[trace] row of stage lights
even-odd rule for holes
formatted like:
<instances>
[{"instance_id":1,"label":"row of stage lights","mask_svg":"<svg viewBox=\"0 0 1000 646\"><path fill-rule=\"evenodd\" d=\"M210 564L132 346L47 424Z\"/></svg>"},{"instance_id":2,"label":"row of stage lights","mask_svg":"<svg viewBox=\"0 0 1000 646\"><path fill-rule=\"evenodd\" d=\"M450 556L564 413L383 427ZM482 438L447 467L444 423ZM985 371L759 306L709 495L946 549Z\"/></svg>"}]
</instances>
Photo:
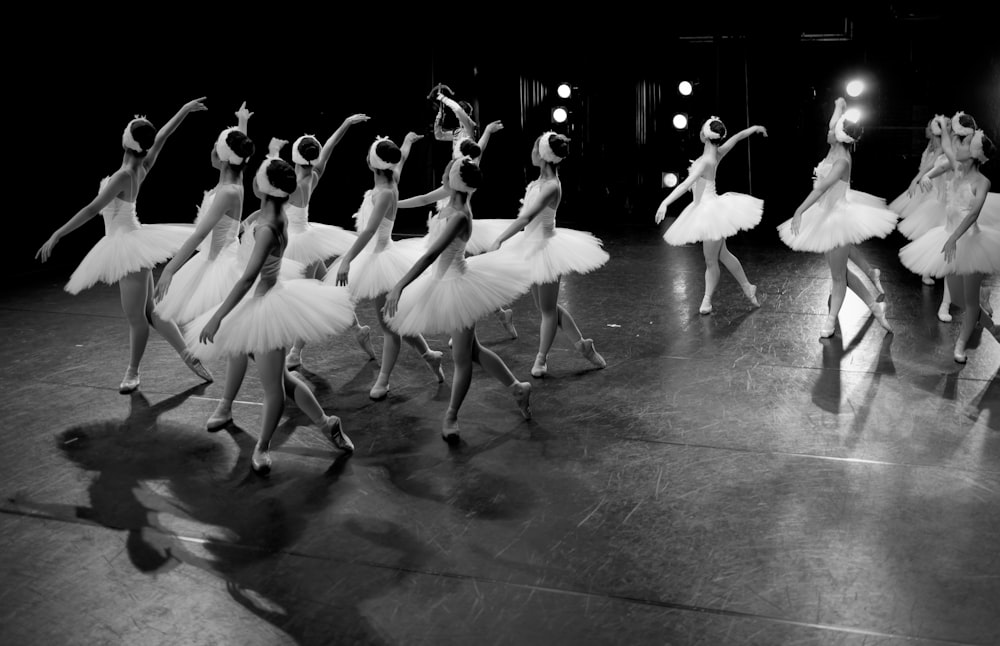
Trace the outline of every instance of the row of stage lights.
<instances>
[{"instance_id":1,"label":"row of stage lights","mask_svg":"<svg viewBox=\"0 0 1000 646\"><path fill-rule=\"evenodd\" d=\"M866 88L864 81L855 78L847 83L845 89L848 96L852 98L856 98L863 94ZM687 129L689 125L689 118L686 112L676 112L671 120L675 129L679 131ZM664 187L673 188L681 181L677 172L668 171L662 173L662 182ZM694 90L691 82L683 81L678 84L678 93L684 96L690 96ZM848 121L856 122L861 119L863 113L856 107L852 107L845 112Z\"/></svg>"},{"instance_id":2,"label":"row of stage lights","mask_svg":"<svg viewBox=\"0 0 1000 646\"><path fill-rule=\"evenodd\" d=\"M560 105L552 108L551 113L551 119L553 123L561 124L566 122L569 116L569 109L564 106ZM557 88L557 93L558 97L564 100L568 100L572 95L572 87L566 83L562 83ZM678 85L678 93L683 96L690 96L693 92L694 85L688 81L681 81ZM687 116L683 114L679 114L674 116L674 124L676 128L683 129L687 127ZM679 119L684 120L679 123Z\"/></svg>"}]
</instances>

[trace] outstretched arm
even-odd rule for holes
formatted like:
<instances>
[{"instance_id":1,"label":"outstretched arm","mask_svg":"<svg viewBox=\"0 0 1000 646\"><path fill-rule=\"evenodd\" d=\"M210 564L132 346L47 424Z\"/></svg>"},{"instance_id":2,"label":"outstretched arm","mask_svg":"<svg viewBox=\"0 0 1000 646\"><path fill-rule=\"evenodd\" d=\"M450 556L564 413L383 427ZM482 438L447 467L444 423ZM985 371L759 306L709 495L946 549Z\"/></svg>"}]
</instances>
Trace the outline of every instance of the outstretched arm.
<instances>
[{"instance_id":1,"label":"outstretched arm","mask_svg":"<svg viewBox=\"0 0 1000 646\"><path fill-rule=\"evenodd\" d=\"M194 231L164 268L157 283L154 296L154 300L158 302L166 295L174 274L190 257L228 210L235 207L238 203L238 197L234 189L224 189L222 193L216 195L210 208L198 222Z\"/></svg>"},{"instance_id":2,"label":"outstretched arm","mask_svg":"<svg viewBox=\"0 0 1000 646\"><path fill-rule=\"evenodd\" d=\"M432 191L425 194L408 198L404 200L400 200L397 205L397 209L402 209L417 208L435 203L441 199L448 197L450 193L445 187L440 187Z\"/></svg>"},{"instance_id":3,"label":"outstretched arm","mask_svg":"<svg viewBox=\"0 0 1000 646\"><path fill-rule=\"evenodd\" d=\"M246 101L243 101L240 108L235 114L238 120L237 127L243 134L248 135L248 125L249 119L254 113L249 111L246 106Z\"/></svg>"},{"instance_id":4,"label":"outstretched arm","mask_svg":"<svg viewBox=\"0 0 1000 646\"><path fill-rule=\"evenodd\" d=\"M442 234L433 242L428 250L417 262L400 280L388 294L382 311L387 318L395 316L402 290L427 269L437 258L444 249L464 230L468 228L468 217L462 216L450 218Z\"/></svg>"},{"instance_id":5,"label":"outstretched arm","mask_svg":"<svg viewBox=\"0 0 1000 646\"><path fill-rule=\"evenodd\" d=\"M243 298L252 287L258 276L272 246L277 242L271 228L266 226L256 229L255 234L255 244L254 249L242 276L233 287L225 300L201 331L199 338L202 343L212 342L221 322Z\"/></svg>"},{"instance_id":6,"label":"outstretched arm","mask_svg":"<svg viewBox=\"0 0 1000 646\"><path fill-rule=\"evenodd\" d=\"M981 176L972 184L975 191L975 198L968 214L950 235L942 249L942 252L945 256L945 261L949 263L953 261L955 257L957 241L966 231L979 217L983 206L985 202L991 186L990 181L985 177Z\"/></svg>"},{"instance_id":7,"label":"outstretched arm","mask_svg":"<svg viewBox=\"0 0 1000 646\"><path fill-rule=\"evenodd\" d=\"M202 97L187 103L158 131L153 144L143 159L142 164L147 171L154 165L162 148L166 141L170 136L174 132L189 113L199 111L208 110L204 103L207 97Z\"/></svg>"},{"instance_id":8,"label":"outstretched arm","mask_svg":"<svg viewBox=\"0 0 1000 646\"><path fill-rule=\"evenodd\" d=\"M400 149L401 157L394 169L394 176L397 184L401 176L402 170L409 156L413 143L423 138L423 136L411 131L406 136Z\"/></svg>"},{"instance_id":9,"label":"outstretched arm","mask_svg":"<svg viewBox=\"0 0 1000 646\"><path fill-rule=\"evenodd\" d=\"M438 99L455 114L465 131L470 135L475 132L476 124L460 105L459 103L439 93Z\"/></svg>"},{"instance_id":10,"label":"outstretched arm","mask_svg":"<svg viewBox=\"0 0 1000 646\"><path fill-rule=\"evenodd\" d=\"M126 188L131 180L126 171L121 169L113 174L105 185L91 202L83 208L61 227L54 232L36 254L36 259L40 258L43 263L48 260L54 247L62 237L78 228L95 216L121 192Z\"/></svg>"},{"instance_id":11,"label":"outstretched arm","mask_svg":"<svg viewBox=\"0 0 1000 646\"><path fill-rule=\"evenodd\" d=\"M797 235L799 228L802 214L813 204L832 186L842 177L848 166L846 160L842 159L838 159L829 173L815 184L814 188L796 210L790 225L792 235Z\"/></svg>"},{"instance_id":12,"label":"outstretched arm","mask_svg":"<svg viewBox=\"0 0 1000 646\"><path fill-rule=\"evenodd\" d=\"M657 224L661 223L665 218L667 207L679 198L684 192L688 191L702 174L707 164L701 158L694 163L688 176L684 181L674 188L668 196L662 201L657 210L654 219Z\"/></svg>"},{"instance_id":13,"label":"outstretched arm","mask_svg":"<svg viewBox=\"0 0 1000 646\"><path fill-rule=\"evenodd\" d=\"M767 130L762 126L756 125L743 130L734 135L721 145L718 150L720 158L725 156L739 142L756 133L760 133L767 137Z\"/></svg>"},{"instance_id":14,"label":"outstretched arm","mask_svg":"<svg viewBox=\"0 0 1000 646\"><path fill-rule=\"evenodd\" d=\"M316 162L313 165L313 169L320 178L325 171L327 163L334 149L344 136L351 125L363 122L369 120L369 116L362 114L355 114L346 118L339 128L331 135L325 143Z\"/></svg>"},{"instance_id":15,"label":"outstretched arm","mask_svg":"<svg viewBox=\"0 0 1000 646\"><path fill-rule=\"evenodd\" d=\"M491 251L499 249L503 242L504 242L522 229L543 210L546 205L555 194L558 188L556 183L548 183L530 204L525 204L522 208L518 216L512 223L493 243L490 248Z\"/></svg>"},{"instance_id":16,"label":"outstretched arm","mask_svg":"<svg viewBox=\"0 0 1000 646\"><path fill-rule=\"evenodd\" d=\"M484 154L491 135L494 132L503 129L503 124L499 121L495 121L490 123L485 127L484 132L479 141L478 144L480 148L480 158L479 162L481 165L482 157Z\"/></svg>"},{"instance_id":17,"label":"outstretched arm","mask_svg":"<svg viewBox=\"0 0 1000 646\"><path fill-rule=\"evenodd\" d=\"M351 261L364 249L376 232L390 206L391 196L388 191L383 191L378 194L370 217L364 230L360 232L356 240L350 248L341 259L337 276L336 283L339 286L347 285Z\"/></svg>"}]
</instances>

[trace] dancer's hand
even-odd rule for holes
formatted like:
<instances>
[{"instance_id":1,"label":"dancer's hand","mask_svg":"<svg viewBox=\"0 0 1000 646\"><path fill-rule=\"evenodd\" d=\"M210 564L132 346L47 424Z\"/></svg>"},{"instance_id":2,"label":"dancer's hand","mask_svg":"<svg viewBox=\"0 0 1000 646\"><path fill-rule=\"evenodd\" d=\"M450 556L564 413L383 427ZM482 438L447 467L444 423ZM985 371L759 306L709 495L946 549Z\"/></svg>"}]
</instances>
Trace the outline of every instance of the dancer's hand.
<instances>
[{"instance_id":1,"label":"dancer's hand","mask_svg":"<svg viewBox=\"0 0 1000 646\"><path fill-rule=\"evenodd\" d=\"M944 254L946 263L950 263L954 261L956 253L956 241L949 237L942 249L942 253Z\"/></svg>"},{"instance_id":2,"label":"dancer's hand","mask_svg":"<svg viewBox=\"0 0 1000 646\"><path fill-rule=\"evenodd\" d=\"M912 198L915 194L918 183L916 182L911 182L907 190L907 195Z\"/></svg>"},{"instance_id":3,"label":"dancer's hand","mask_svg":"<svg viewBox=\"0 0 1000 646\"><path fill-rule=\"evenodd\" d=\"M493 121L486 126L484 132L486 134L491 134L495 132L503 129L503 125L501 121Z\"/></svg>"},{"instance_id":4,"label":"dancer's hand","mask_svg":"<svg viewBox=\"0 0 1000 646\"><path fill-rule=\"evenodd\" d=\"M248 120L254 113L249 111L246 106L246 101L244 101L239 109L234 115L239 119L244 119Z\"/></svg>"},{"instance_id":5,"label":"dancer's hand","mask_svg":"<svg viewBox=\"0 0 1000 646\"><path fill-rule=\"evenodd\" d=\"M53 234L43 245L36 254L35 259L40 259L42 263L46 262L51 255L54 247L58 242L60 238L57 234Z\"/></svg>"},{"instance_id":6,"label":"dancer's hand","mask_svg":"<svg viewBox=\"0 0 1000 646\"><path fill-rule=\"evenodd\" d=\"M768 135L766 128L762 126L755 126L755 132L761 134L765 137L769 136Z\"/></svg>"},{"instance_id":7,"label":"dancer's hand","mask_svg":"<svg viewBox=\"0 0 1000 646\"><path fill-rule=\"evenodd\" d=\"M336 280L336 286L347 286L350 267L350 262L342 262L339 267Z\"/></svg>"},{"instance_id":8,"label":"dancer's hand","mask_svg":"<svg viewBox=\"0 0 1000 646\"><path fill-rule=\"evenodd\" d=\"M408 132L403 141L404 145L408 143L412 144L414 142L418 141L425 136L412 131Z\"/></svg>"},{"instance_id":9,"label":"dancer's hand","mask_svg":"<svg viewBox=\"0 0 1000 646\"><path fill-rule=\"evenodd\" d=\"M660 224L665 218L667 207L666 199L661 202L658 208L655 215L655 220L656 224Z\"/></svg>"},{"instance_id":10,"label":"dancer's hand","mask_svg":"<svg viewBox=\"0 0 1000 646\"><path fill-rule=\"evenodd\" d=\"M790 226L790 231L793 236L798 236L800 228L802 215L797 210L791 221Z\"/></svg>"},{"instance_id":11,"label":"dancer's hand","mask_svg":"<svg viewBox=\"0 0 1000 646\"><path fill-rule=\"evenodd\" d=\"M183 106L183 110L189 113L191 112L204 111L208 109L203 103L208 97L201 97L201 98L193 100L187 103Z\"/></svg>"},{"instance_id":12,"label":"dancer's hand","mask_svg":"<svg viewBox=\"0 0 1000 646\"><path fill-rule=\"evenodd\" d=\"M154 302L159 303L167 293L172 280L172 273L165 271L162 272L158 281L157 282L154 293Z\"/></svg>"},{"instance_id":13,"label":"dancer's hand","mask_svg":"<svg viewBox=\"0 0 1000 646\"><path fill-rule=\"evenodd\" d=\"M364 122L369 120L371 118L367 115L358 113L350 116L345 119L343 123L344 126L349 126Z\"/></svg>"},{"instance_id":14,"label":"dancer's hand","mask_svg":"<svg viewBox=\"0 0 1000 646\"><path fill-rule=\"evenodd\" d=\"M923 192L928 192L932 190L933 186L932 181L928 178L926 174L920 178L920 186Z\"/></svg>"},{"instance_id":15,"label":"dancer's hand","mask_svg":"<svg viewBox=\"0 0 1000 646\"><path fill-rule=\"evenodd\" d=\"M270 141L268 147L268 157L278 157L282 148L288 143L288 141L273 137Z\"/></svg>"},{"instance_id":16,"label":"dancer's hand","mask_svg":"<svg viewBox=\"0 0 1000 646\"><path fill-rule=\"evenodd\" d=\"M386 299L382 311L385 318L392 318L396 314L399 300L402 292L398 288L394 288L386 295Z\"/></svg>"},{"instance_id":17,"label":"dancer's hand","mask_svg":"<svg viewBox=\"0 0 1000 646\"><path fill-rule=\"evenodd\" d=\"M214 338L220 326L220 322L214 315L208 322L202 330L199 336L199 340L203 343L209 343L214 342Z\"/></svg>"}]
</instances>

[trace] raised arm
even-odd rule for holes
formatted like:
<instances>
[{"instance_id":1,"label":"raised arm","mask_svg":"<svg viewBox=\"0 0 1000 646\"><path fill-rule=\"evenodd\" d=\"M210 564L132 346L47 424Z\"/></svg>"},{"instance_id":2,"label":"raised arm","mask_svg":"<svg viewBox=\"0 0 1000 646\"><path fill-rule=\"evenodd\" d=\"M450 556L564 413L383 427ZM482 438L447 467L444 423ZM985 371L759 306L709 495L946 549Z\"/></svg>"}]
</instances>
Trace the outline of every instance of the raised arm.
<instances>
[{"instance_id":1,"label":"raised arm","mask_svg":"<svg viewBox=\"0 0 1000 646\"><path fill-rule=\"evenodd\" d=\"M797 235L801 219L802 213L818 200L823 194L841 178L848 168L848 164L846 160L842 159L838 159L834 164L830 172L816 183L813 189L796 210L790 226L792 235Z\"/></svg>"},{"instance_id":2,"label":"raised arm","mask_svg":"<svg viewBox=\"0 0 1000 646\"><path fill-rule=\"evenodd\" d=\"M242 276L234 285L226 299L201 331L199 338L202 343L212 342L221 322L243 298L251 289L261 270L271 248L277 241L271 228L266 226L258 228L255 232L255 243L253 251Z\"/></svg>"},{"instance_id":3,"label":"raised arm","mask_svg":"<svg viewBox=\"0 0 1000 646\"><path fill-rule=\"evenodd\" d=\"M465 130L470 135L475 132L476 124L460 105L459 103L439 93L438 99L454 113Z\"/></svg>"},{"instance_id":4,"label":"raised arm","mask_svg":"<svg viewBox=\"0 0 1000 646\"><path fill-rule=\"evenodd\" d=\"M237 127L243 134L248 135L248 125L249 119L254 113L249 111L246 106L246 101L244 101L239 109L235 114L238 120Z\"/></svg>"},{"instance_id":5,"label":"raised arm","mask_svg":"<svg viewBox=\"0 0 1000 646\"><path fill-rule=\"evenodd\" d=\"M404 141L400 149L401 156L400 160L396 165L394 169L394 177L397 183L399 182L403 168L411 151L413 143L423 138L423 136L411 131L405 136Z\"/></svg>"},{"instance_id":6,"label":"raised arm","mask_svg":"<svg viewBox=\"0 0 1000 646\"><path fill-rule=\"evenodd\" d=\"M956 159L954 147L952 141L952 133L951 120L942 117L940 121L942 129L942 150L953 170L958 170L958 164Z\"/></svg>"},{"instance_id":7,"label":"raised arm","mask_svg":"<svg viewBox=\"0 0 1000 646\"><path fill-rule=\"evenodd\" d=\"M364 114L355 114L346 118L339 128L331 135L325 143L316 162L313 165L313 169L320 178L325 171L328 162L333 150L342 139L346 133L350 126L369 120L368 116Z\"/></svg>"},{"instance_id":8,"label":"raised arm","mask_svg":"<svg viewBox=\"0 0 1000 646\"><path fill-rule=\"evenodd\" d=\"M376 198L373 209L365 228L358 236L354 243L341 259L337 276L336 284L340 286L347 285L350 266L351 262L365 247L377 231L382 220L389 209L392 197L388 191L381 191Z\"/></svg>"},{"instance_id":9,"label":"raised arm","mask_svg":"<svg viewBox=\"0 0 1000 646\"><path fill-rule=\"evenodd\" d=\"M50 256L54 247L62 237L78 228L95 216L129 185L131 180L128 174L123 168L115 172L93 200L79 211L61 227L54 232L36 254L36 259L40 258L42 262L46 262Z\"/></svg>"},{"instance_id":10,"label":"raised arm","mask_svg":"<svg viewBox=\"0 0 1000 646\"><path fill-rule=\"evenodd\" d=\"M460 217L450 217L442 234L436 238L427 251L401 279L388 294L382 311L386 317L390 318L396 314L398 303L402 290L433 264L433 263L445 248L464 230L468 229L468 218L464 215Z\"/></svg>"},{"instance_id":11,"label":"raised arm","mask_svg":"<svg viewBox=\"0 0 1000 646\"><path fill-rule=\"evenodd\" d=\"M503 129L503 124L499 121L495 121L490 123L485 127L484 132L479 141L478 144L480 148L480 156L479 163L481 164L483 154L484 154L491 135L494 132Z\"/></svg>"},{"instance_id":12,"label":"raised arm","mask_svg":"<svg viewBox=\"0 0 1000 646\"><path fill-rule=\"evenodd\" d=\"M973 186L975 193L975 197L968 214L950 235L942 249L942 252L945 256L945 261L949 263L953 261L955 257L957 241L966 231L979 217L983 206L987 198L991 185L990 180L983 176L979 176L979 178L973 181Z\"/></svg>"},{"instance_id":13,"label":"raised arm","mask_svg":"<svg viewBox=\"0 0 1000 646\"><path fill-rule=\"evenodd\" d=\"M706 166L706 162L702 159L698 159L692 166L691 171L686 179L672 190L670 194L662 201L657 210L654 219L657 224L661 223L665 217L667 207L679 198L684 192L688 191L702 174Z\"/></svg>"},{"instance_id":14,"label":"raised arm","mask_svg":"<svg viewBox=\"0 0 1000 646\"><path fill-rule=\"evenodd\" d=\"M767 137L767 130L762 126L756 125L743 130L737 133L730 138L718 148L720 158L725 156L736 144L754 134L759 133Z\"/></svg>"},{"instance_id":15,"label":"raised arm","mask_svg":"<svg viewBox=\"0 0 1000 646\"><path fill-rule=\"evenodd\" d=\"M828 129L833 130L846 109L846 101L842 97L838 97L835 101L835 108L830 120Z\"/></svg>"},{"instance_id":16,"label":"raised arm","mask_svg":"<svg viewBox=\"0 0 1000 646\"><path fill-rule=\"evenodd\" d=\"M158 302L166 295L174 274L190 257L228 210L237 208L239 201L238 195L233 187L219 190L207 212L198 220L194 231L164 268L157 283L154 298Z\"/></svg>"},{"instance_id":17,"label":"raised arm","mask_svg":"<svg viewBox=\"0 0 1000 646\"><path fill-rule=\"evenodd\" d=\"M543 188L532 202L528 204L524 204L518 216L512 223L493 243L490 248L491 251L499 249L503 242L504 242L522 229L542 211L559 189L557 183L550 182Z\"/></svg>"},{"instance_id":18,"label":"raised arm","mask_svg":"<svg viewBox=\"0 0 1000 646\"><path fill-rule=\"evenodd\" d=\"M397 209L402 209L417 208L435 203L441 199L448 197L450 193L445 187L440 187L432 191L422 195L412 197L399 201L397 205Z\"/></svg>"},{"instance_id":19,"label":"raised arm","mask_svg":"<svg viewBox=\"0 0 1000 646\"><path fill-rule=\"evenodd\" d=\"M155 163L161 150L166 141L170 136L179 126L189 113L199 111L208 110L204 103L206 97L200 98L186 103L156 134L153 144L143 159L142 164L148 171Z\"/></svg>"}]
</instances>

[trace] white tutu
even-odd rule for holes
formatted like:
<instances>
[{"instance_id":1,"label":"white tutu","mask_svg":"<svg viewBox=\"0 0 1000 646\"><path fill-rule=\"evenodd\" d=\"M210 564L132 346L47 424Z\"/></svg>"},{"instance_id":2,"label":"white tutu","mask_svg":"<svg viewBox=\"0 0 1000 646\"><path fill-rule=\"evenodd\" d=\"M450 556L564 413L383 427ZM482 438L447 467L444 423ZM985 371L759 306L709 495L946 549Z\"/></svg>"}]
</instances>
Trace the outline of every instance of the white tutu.
<instances>
[{"instance_id":1,"label":"white tutu","mask_svg":"<svg viewBox=\"0 0 1000 646\"><path fill-rule=\"evenodd\" d=\"M933 193L927 193L925 199L918 203L916 207L910 211L906 218L898 223L898 230L910 240L915 240L934 228L941 226L945 220L946 214L945 204Z\"/></svg>"},{"instance_id":2,"label":"white tutu","mask_svg":"<svg viewBox=\"0 0 1000 646\"><path fill-rule=\"evenodd\" d=\"M914 192L912 198L908 193L908 191L903 193L892 201L888 206L889 209L898 214L900 218L905 219L910 217L916 210L927 202L934 199L934 191L923 191L918 188Z\"/></svg>"},{"instance_id":3,"label":"white tutu","mask_svg":"<svg viewBox=\"0 0 1000 646\"><path fill-rule=\"evenodd\" d=\"M286 205L285 211L288 222L288 232L289 238L284 257L308 265L318 261L324 261L347 252L357 239L357 235L340 227L308 221L308 208Z\"/></svg>"},{"instance_id":4,"label":"white tutu","mask_svg":"<svg viewBox=\"0 0 1000 646\"><path fill-rule=\"evenodd\" d=\"M514 219L486 219L484 220L475 220L473 230L466 246L466 252L471 255L477 255L487 252L493 243L512 223ZM431 214L428 218L428 234L423 238L424 246L429 247L432 242L442 230L446 221L435 214Z\"/></svg>"},{"instance_id":5,"label":"white tutu","mask_svg":"<svg viewBox=\"0 0 1000 646\"><path fill-rule=\"evenodd\" d=\"M143 269L149 269L170 259L193 231L190 225L157 224L149 225L140 224L138 229L115 231L104 236L95 244L72 274L64 290L74 295L100 282L114 284L127 275Z\"/></svg>"},{"instance_id":6,"label":"white tutu","mask_svg":"<svg viewBox=\"0 0 1000 646\"><path fill-rule=\"evenodd\" d=\"M373 299L390 291L425 252L422 239L414 238L401 241L389 240L381 250L377 250L374 239L352 260L348 277L348 288L355 300ZM338 259L329 269L323 281L334 286L341 261Z\"/></svg>"},{"instance_id":7,"label":"white tutu","mask_svg":"<svg viewBox=\"0 0 1000 646\"><path fill-rule=\"evenodd\" d=\"M898 253L902 264L918 275L938 278L954 274L960 275L976 273L991 274L1000 272L1000 229L974 224L956 241L956 253L953 262L947 264L942 250L951 233L945 226L936 226L902 248Z\"/></svg>"},{"instance_id":8,"label":"white tutu","mask_svg":"<svg viewBox=\"0 0 1000 646\"><path fill-rule=\"evenodd\" d=\"M874 237L884 238L896 227L897 215L886 207L883 199L862 192L850 190L841 179L802 214L798 235L792 236L790 219L777 226L782 241L794 250L824 253L833 249L851 244L856 244Z\"/></svg>"},{"instance_id":9,"label":"white tutu","mask_svg":"<svg viewBox=\"0 0 1000 646\"><path fill-rule=\"evenodd\" d=\"M258 353L290 347L298 340L317 342L347 330L354 322L354 305L346 289L325 285L313 279L279 280L265 293L258 296L252 290L222 321L213 343L205 344L199 341L200 333L219 307L214 307L193 320L185 329L184 335L186 343L196 357L206 360L224 356Z\"/></svg>"},{"instance_id":10,"label":"white tutu","mask_svg":"<svg viewBox=\"0 0 1000 646\"><path fill-rule=\"evenodd\" d=\"M531 284L527 266L517 261L501 250L463 259L441 275L436 271L426 271L402 291L396 315L388 322L391 328L404 335L448 333L472 327L478 319L517 299L529 289ZM458 253L464 254L465 249L463 244Z\"/></svg>"},{"instance_id":11,"label":"white tutu","mask_svg":"<svg viewBox=\"0 0 1000 646\"><path fill-rule=\"evenodd\" d=\"M224 300L242 275L244 267L240 262L238 256L238 243L234 243L221 250L215 259L211 259L206 251L199 252L179 269L174 275L164 298L156 305L155 312L163 319L184 323L193 319Z\"/></svg>"},{"instance_id":12,"label":"white tutu","mask_svg":"<svg viewBox=\"0 0 1000 646\"><path fill-rule=\"evenodd\" d=\"M531 284L541 284L557 282L561 276L573 273L586 274L603 266L610 258L609 254L603 249L601 240L590 233L566 228L555 228L546 236L541 228L531 230L527 228L513 237L502 249L506 248L511 257L525 263L528 267Z\"/></svg>"},{"instance_id":13,"label":"white tutu","mask_svg":"<svg viewBox=\"0 0 1000 646\"><path fill-rule=\"evenodd\" d=\"M715 182L699 179L695 185L695 200L686 207L662 237L667 243L677 246L707 240L720 240L734 235L741 230L748 230L760 223L762 217L763 201L749 195L729 191L721 196L716 194Z\"/></svg>"}]
</instances>

